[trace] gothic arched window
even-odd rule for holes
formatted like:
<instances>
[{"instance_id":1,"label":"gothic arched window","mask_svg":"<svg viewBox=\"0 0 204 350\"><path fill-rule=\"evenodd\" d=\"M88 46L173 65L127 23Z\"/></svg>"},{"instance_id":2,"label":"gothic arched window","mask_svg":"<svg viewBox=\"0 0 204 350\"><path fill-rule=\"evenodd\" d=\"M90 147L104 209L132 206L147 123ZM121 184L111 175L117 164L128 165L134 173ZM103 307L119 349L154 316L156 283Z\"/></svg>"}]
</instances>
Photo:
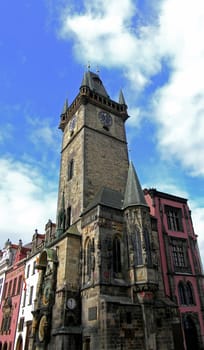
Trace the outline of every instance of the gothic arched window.
<instances>
[{"instance_id":1,"label":"gothic arched window","mask_svg":"<svg viewBox=\"0 0 204 350\"><path fill-rule=\"evenodd\" d=\"M193 292L193 288L191 283L189 282L187 282L186 286L187 300L189 305L193 305L195 304Z\"/></svg>"},{"instance_id":2,"label":"gothic arched window","mask_svg":"<svg viewBox=\"0 0 204 350\"><path fill-rule=\"evenodd\" d=\"M121 243L119 238L117 237L115 237L113 241L113 269L114 273L120 273L121 271Z\"/></svg>"},{"instance_id":3,"label":"gothic arched window","mask_svg":"<svg viewBox=\"0 0 204 350\"><path fill-rule=\"evenodd\" d=\"M142 251L141 240L140 233L137 229L132 235L132 241L134 252L134 261L135 265L141 265L143 264Z\"/></svg>"},{"instance_id":4,"label":"gothic arched window","mask_svg":"<svg viewBox=\"0 0 204 350\"><path fill-rule=\"evenodd\" d=\"M185 291L185 287L183 283L184 282L179 282L178 288L179 294L179 300L181 305L187 305L186 295Z\"/></svg>"},{"instance_id":5,"label":"gothic arched window","mask_svg":"<svg viewBox=\"0 0 204 350\"><path fill-rule=\"evenodd\" d=\"M144 231L144 239L146 252L147 264L149 266L153 265L152 264L151 248L150 243L149 231L145 228Z\"/></svg>"}]
</instances>

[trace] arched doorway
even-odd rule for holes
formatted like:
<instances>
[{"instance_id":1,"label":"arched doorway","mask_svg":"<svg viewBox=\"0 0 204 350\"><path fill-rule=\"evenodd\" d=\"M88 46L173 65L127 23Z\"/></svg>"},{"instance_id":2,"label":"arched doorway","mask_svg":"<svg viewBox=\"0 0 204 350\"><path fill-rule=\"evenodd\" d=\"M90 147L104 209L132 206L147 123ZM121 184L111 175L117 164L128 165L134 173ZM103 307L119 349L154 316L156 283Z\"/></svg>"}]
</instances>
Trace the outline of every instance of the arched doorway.
<instances>
[{"instance_id":1,"label":"arched doorway","mask_svg":"<svg viewBox=\"0 0 204 350\"><path fill-rule=\"evenodd\" d=\"M198 341L198 339L196 327L194 322L190 316L187 316L184 320L184 331L185 335L186 349L189 350L199 350Z\"/></svg>"}]
</instances>

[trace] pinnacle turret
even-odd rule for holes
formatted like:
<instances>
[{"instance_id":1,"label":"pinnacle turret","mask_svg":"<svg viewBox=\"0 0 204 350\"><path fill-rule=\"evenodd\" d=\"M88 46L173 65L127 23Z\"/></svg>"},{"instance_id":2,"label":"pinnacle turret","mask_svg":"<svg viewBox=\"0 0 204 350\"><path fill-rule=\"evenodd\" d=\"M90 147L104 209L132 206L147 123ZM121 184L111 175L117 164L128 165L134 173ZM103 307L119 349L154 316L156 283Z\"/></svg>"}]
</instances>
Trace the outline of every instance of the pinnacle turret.
<instances>
[{"instance_id":1,"label":"pinnacle turret","mask_svg":"<svg viewBox=\"0 0 204 350\"><path fill-rule=\"evenodd\" d=\"M132 161L129 166L128 174L125 192L124 199L123 207L124 209L131 206L147 206L143 192L137 175L133 164Z\"/></svg>"},{"instance_id":2,"label":"pinnacle turret","mask_svg":"<svg viewBox=\"0 0 204 350\"><path fill-rule=\"evenodd\" d=\"M66 97L66 99L63 106L62 113L63 114L65 114L68 108L68 100Z\"/></svg>"},{"instance_id":3,"label":"pinnacle turret","mask_svg":"<svg viewBox=\"0 0 204 350\"><path fill-rule=\"evenodd\" d=\"M123 94L122 90L120 90L119 97L119 104L126 105L125 99Z\"/></svg>"}]
</instances>

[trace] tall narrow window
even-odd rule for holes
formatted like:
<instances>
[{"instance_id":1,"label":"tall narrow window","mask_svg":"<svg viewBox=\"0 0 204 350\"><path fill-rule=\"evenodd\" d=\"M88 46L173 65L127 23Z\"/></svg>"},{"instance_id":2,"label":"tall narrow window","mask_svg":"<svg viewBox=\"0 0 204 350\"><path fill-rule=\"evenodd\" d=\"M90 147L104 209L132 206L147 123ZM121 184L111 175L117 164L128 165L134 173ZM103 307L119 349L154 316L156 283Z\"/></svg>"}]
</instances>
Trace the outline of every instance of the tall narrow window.
<instances>
[{"instance_id":1,"label":"tall narrow window","mask_svg":"<svg viewBox=\"0 0 204 350\"><path fill-rule=\"evenodd\" d=\"M178 208L166 206L165 208L166 216L167 214L167 219L168 229L172 231L183 231L182 224L182 212L180 208Z\"/></svg>"},{"instance_id":2,"label":"tall narrow window","mask_svg":"<svg viewBox=\"0 0 204 350\"><path fill-rule=\"evenodd\" d=\"M91 240L89 239L86 246L86 273L88 280L91 278Z\"/></svg>"},{"instance_id":3,"label":"tall narrow window","mask_svg":"<svg viewBox=\"0 0 204 350\"><path fill-rule=\"evenodd\" d=\"M115 237L113 241L113 269L114 273L120 273L121 271L121 250L120 239L117 237Z\"/></svg>"},{"instance_id":4,"label":"tall narrow window","mask_svg":"<svg viewBox=\"0 0 204 350\"><path fill-rule=\"evenodd\" d=\"M30 288L29 301L29 305L33 304L32 303L33 293L33 288L35 287L31 286Z\"/></svg>"},{"instance_id":5,"label":"tall narrow window","mask_svg":"<svg viewBox=\"0 0 204 350\"><path fill-rule=\"evenodd\" d=\"M27 273L26 277L28 278L29 277L30 269L30 265L28 265L27 268Z\"/></svg>"},{"instance_id":6,"label":"tall narrow window","mask_svg":"<svg viewBox=\"0 0 204 350\"><path fill-rule=\"evenodd\" d=\"M149 233L147 229L144 229L144 238L146 251L147 265L151 266L152 264L151 248L150 244L150 240Z\"/></svg>"},{"instance_id":7,"label":"tall narrow window","mask_svg":"<svg viewBox=\"0 0 204 350\"><path fill-rule=\"evenodd\" d=\"M185 267L185 258L184 253L183 246L177 245L173 245L172 248L173 255L173 259L175 267Z\"/></svg>"},{"instance_id":8,"label":"tall narrow window","mask_svg":"<svg viewBox=\"0 0 204 350\"><path fill-rule=\"evenodd\" d=\"M34 261L33 264L32 274L35 274L35 271L36 261Z\"/></svg>"},{"instance_id":9,"label":"tall narrow window","mask_svg":"<svg viewBox=\"0 0 204 350\"><path fill-rule=\"evenodd\" d=\"M67 208L66 217L66 228L69 228L71 224L71 206Z\"/></svg>"},{"instance_id":10,"label":"tall narrow window","mask_svg":"<svg viewBox=\"0 0 204 350\"><path fill-rule=\"evenodd\" d=\"M185 291L185 287L183 283L181 281L178 286L179 296L179 300L181 305L185 305L187 304Z\"/></svg>"},{"instance_id":11,"label":"tall narrow window","mask_svg":"<svg viewBox=\"0 0 204 350\"><path fill-rule=\"evenodd\" d=\"M132 243L134 251L134 259L135 265L141 265L143 264L142 253L141 240L140 233L141 232L137 231L136 232L132 234Z\"/></svg>"},{"instance_id":12,"label":"tall narrow window","mask_svg":"<svg viewBox=\"0 0 204 350\"><path fill-rule=\"evenodd\" d=\"M13 288L12 295L15 295L16 294L16 290L17 278L14 279Z\"/></svg>"},{"instance_id":13,"label":"tall narrow window","mask_svg":"<svg viewBox=\"0 0 204 350\"><path fill-rule=\"evenodd\" d=\"M3 294L3 298L6 298L7 294L8 283L6 281Z\"/></svg>"},{"instance_id":14,"label":"tall narrow window","mask_svg":"<svg viewBox=\"0 0 204 350\"><path fill-rule=\"evenodd\" d=\"M17 294L20 294L22 285L22 276L23 275L19 276L18 283Z\"/></svg>"},{"instance_id":15,"label":"tall narrow window","mask_svg":"<svg viewBox=\"0 0 204 350\"><path fill-rule=\"evenodd\" d=\"M26 295L27 291L25 289L24 291L23 294L24 292L23 297L23 302L22 307L25 307L26 301Z\"/></svg>"},{"instance_id":16,"label":"tall narrow window","mask_svg":"<svg viewBox=\"0 0 204 350\"><path fill-rule=\"evenodd\" d=\"M12 279L9 283L8 294L9 297L11 295L12 283Z\"/></svg>"},{"instance_id":17,"label":"tall narrow window","mask_svg":"<svg viewBox=\"0 0 204 350\"><path fill-rule=\"evenodd\" d=\"M74 168L74 161L75 160L71 159L68 164L68 180L71 180L73 176Z\"/></svg>"},{"instance_id":18,"label":"tall narrow window","mask_svg":"<svg viewBox=\"0 0 204 350\"><path fill-rule=\"evenodd\" d=\"M188 302L189 305L193 305L195 304L193 292L193 288L190 282L187 282L186 286L186 290Z\"/></svg>"}]
</instances>

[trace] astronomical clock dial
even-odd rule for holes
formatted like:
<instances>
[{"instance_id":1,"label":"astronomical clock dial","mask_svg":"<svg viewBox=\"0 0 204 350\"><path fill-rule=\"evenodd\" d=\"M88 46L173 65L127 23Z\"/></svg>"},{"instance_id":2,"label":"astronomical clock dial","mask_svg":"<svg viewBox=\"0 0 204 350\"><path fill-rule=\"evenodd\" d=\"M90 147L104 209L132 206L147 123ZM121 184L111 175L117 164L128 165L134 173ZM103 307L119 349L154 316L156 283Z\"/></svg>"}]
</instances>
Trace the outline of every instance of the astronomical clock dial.
<instances>
[{"instance_id":1,"label":"astronomical clock dial","mask_svg":"<svg viewBox=\"0 0 204 350\"><path fill-rule=\"evenodd\" d=\"M107 112L103 111L100 111L98 114L99 119L101 122L103 126L110 127L112 124L112 119L111 115Z\"/></svg>"},{"instance_id":2,"label":"astronomical clock dial","mask_svg":"<svg viewBox=\"0 0 204 350\"><path fill-rule=\"evenodd\" d=\"M45 337L45 328L47 325L47 319L45 315L43 315L40 320L38 334L39 339L41 342L44 341Z\"/></svg>"},{"instance_id":3,"label":"astronomical clock dial","mask_svg":"<svg viewBox=\"0 0 204 350\"><path fill-rule=\"evenodd\" d=\"M69 298L67 301L67 307L72 310L76 307L76 300L73 298Z\"/></svg>"}]
</instances>

